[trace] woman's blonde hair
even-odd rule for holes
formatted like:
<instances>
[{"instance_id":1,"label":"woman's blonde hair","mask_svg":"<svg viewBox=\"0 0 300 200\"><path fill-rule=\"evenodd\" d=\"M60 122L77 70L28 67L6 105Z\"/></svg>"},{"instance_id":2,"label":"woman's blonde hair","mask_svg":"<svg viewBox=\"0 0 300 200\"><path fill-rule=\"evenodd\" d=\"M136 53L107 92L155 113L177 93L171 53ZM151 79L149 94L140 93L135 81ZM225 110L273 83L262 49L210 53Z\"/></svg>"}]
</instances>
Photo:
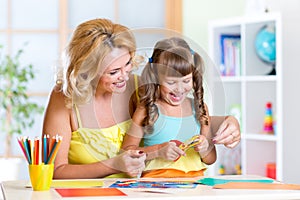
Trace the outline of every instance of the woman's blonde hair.
<instances>
[{"instance_id":1,"label":"woman's blonde hair","mask_svg":"<svg viewBox=\"0 0 300 200\"><path fill-rule=\"evenodd\" d=\"M61 83L63 92L66 97L66 107L71 108L73 104L85 104L91 100L98 83L99 77L99 72L103 70L101 64L104 58L115 48L124 48L128 50L133 61L136 49L136 44L134 36L128 28L119 24L115 24L107 19L93 19L80 24L76 29L67 48L66 53L68 63L67 65L67 69L64 76L64 80L59 82Z\"/></svg>"},{"instance_id":2,"label":"woman's blonde hair","mask_svg":"<svg viewBox=\"0 0 300 200\"><path fill-rule=\"evenodd\" d=\"M201 56L190 48L187 42L181 38L175 37L162 40L156 43L151 57L143 70L142 77L143 83L139 90L140 102L146 109L146 116L143 121L143 125L145 133L151 133L153 130L153 125L158 116L158 109L155 103L160 98L159 81L159 74L167 76L178 77L185 76L191 73L193 77L194 105L197 119L201 125L208 125L208 114L205 108L203 97L204 92L203 85L204 62Z\"/></svg>"}]
</instances>

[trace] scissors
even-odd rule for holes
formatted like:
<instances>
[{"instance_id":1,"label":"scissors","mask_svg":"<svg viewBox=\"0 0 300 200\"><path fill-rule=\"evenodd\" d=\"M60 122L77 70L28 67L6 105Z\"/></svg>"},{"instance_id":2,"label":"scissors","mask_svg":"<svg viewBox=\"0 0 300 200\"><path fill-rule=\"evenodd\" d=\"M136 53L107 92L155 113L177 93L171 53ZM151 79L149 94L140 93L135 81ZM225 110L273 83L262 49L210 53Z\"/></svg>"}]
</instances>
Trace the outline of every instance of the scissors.
<instances>
[{"instance_id":1,"label":"scissors","mask_svg":"<svg viewBox=\"0 0 300 200\"><path fill-rule=\"evenodd\" d=\"M186 141L184 142L182 142L178 140L171 140L171 142L175 142L178 147L184 151L185 151L190 148L195 146L201 142L200 137L199 139L199 135L196 135ZM178 160L181 157L179 156L178 158L174 160L174 162Z\"/></svg>"},{"instance_id":2,"label":"scissors","mask_svg":"<svg viewBox=\"0 0 300 200\"><path fill-rule=\"evenodd\" d=\"M193 147L200 143L201 141L199 137L199 135L196 135L194 136L183 143L180 144L179 147L180 148L184 151L185 151L189 148Z\"/></svg>"}]
</instances>

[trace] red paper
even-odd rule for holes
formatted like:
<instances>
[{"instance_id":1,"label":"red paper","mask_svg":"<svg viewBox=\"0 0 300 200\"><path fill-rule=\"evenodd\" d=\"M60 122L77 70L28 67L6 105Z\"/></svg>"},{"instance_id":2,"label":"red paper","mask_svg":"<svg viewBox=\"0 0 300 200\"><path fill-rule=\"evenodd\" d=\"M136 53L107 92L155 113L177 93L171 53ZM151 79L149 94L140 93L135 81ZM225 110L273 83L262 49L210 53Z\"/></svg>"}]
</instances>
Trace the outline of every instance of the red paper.
<instances>
[{"instance_id":1,"label":"red paper","mask_svg":"<svg viewBox=\"0 0 300 200\"><path fill-rule=\"evenodd\" d=\"M116 188L71 188L67 189L66 188L62 189L54 189L63 197L76 197L93 196L126 196L126 194Z\"/></svg>"}]
</instances>

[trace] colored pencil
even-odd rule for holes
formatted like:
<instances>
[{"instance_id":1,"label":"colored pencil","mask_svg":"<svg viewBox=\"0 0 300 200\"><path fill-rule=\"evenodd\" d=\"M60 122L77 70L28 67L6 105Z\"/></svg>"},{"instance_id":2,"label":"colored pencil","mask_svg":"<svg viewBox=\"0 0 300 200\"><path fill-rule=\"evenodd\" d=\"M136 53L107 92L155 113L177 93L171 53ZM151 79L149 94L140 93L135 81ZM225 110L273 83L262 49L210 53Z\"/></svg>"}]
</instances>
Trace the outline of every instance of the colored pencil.
<instances>
[{"instance_id":1,"label":"colored pencil","mask_svg":"<svg viewBox=\"0 0 300 200\"><path fill-rule=\"evenodd\" d=\"M32 164L33 162L31 151L30 141L29 141L28 137L26 137L24 143L24 144L26 148L27 153L29 161L29 164Z\"/></svg>"},{"instance_id":2,"label":"colored pencil","mask_svg":"<svg viewBox=\"0 0 300 200\"><path fill-rule=\"evenodd\" d=\"M54 163L55 158L62 140L62 137L58 135L54 136L53 136L50 140L49 135L43 135L45 136L41 139L40 137L35 137L34 140L30 140L28 136L18 137L18 142L23 153L29 165L30 164L35 165L39 165L43 163L46 164L50 164Z\"/></svg>"},{"instance_id":3,"label":"colored pencil","mask_svg":"<svg viewBox=\"0 0 300 200\"><path fill-rule=\"evenodd\" d=\"M54 142L53 146L51 150L50 154L46 163L49 164L53 163L55 158L58 151L58 149L60 145L62 138L58 136L56 136Z\"/></svg>"},{"instance_id":4,"label":"colored pencil","mask_svg":"<svg viewBox=\"0 0 300 200\"><path fill-rule=\"evenodd\" d=\"M47 135L44 135L43 140L43 159L42 159L45 164L47 160L48 151L47 144L48 144L48 140Z\"/></svg>"},{"instance_id":5,"label":"colored pencil","mask_svg":"<svg viewBox=\"0 0 300 200\"><path fill-rule=\"evenodd\" d=\"M27 154L27 150L25 149L25 145L23 139L20 137L18 137L18 142L25 157L28 163L29 163L29 159Z\"/></svg>"}]
</instances>

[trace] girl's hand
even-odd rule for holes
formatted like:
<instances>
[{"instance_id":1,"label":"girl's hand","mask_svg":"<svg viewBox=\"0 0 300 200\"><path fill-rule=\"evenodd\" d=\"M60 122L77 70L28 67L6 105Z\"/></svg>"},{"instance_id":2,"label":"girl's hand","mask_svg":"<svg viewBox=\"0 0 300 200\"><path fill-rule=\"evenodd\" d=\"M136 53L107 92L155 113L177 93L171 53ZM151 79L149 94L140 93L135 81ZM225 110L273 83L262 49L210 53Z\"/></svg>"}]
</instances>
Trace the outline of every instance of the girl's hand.
<instances>
[{"instance_id":1,"label":"girl's hand","mask_svg":"<svg viewBox=\"0 0 300 200\"><path fill-rule=\"evenodd\" d=\"M117 156L115 158L113 166L116 170L124 172L128 174L129 176L134 177L135 177L140 174L144 170L145 166L146 155L143 151L135 150L127 150L129 151L125 151Z\"/></svg>"},{"instance_id":2,"label":"girl's hand","mask_svg":"<svg viewBox=\"0 0 300 200\"><path fill-rule=\"evenodd\" d=\"M169 141L171 142L167 142L160 144L160 147L158 151L158 157L160 157L166 160L175 160L181 156L186 154L185 153L185 152L179 148L175 142L173 141Z\"/></svg>"},{"instance_id":3,"label":"girl's hand","mask_svg":"<svg viewBox=\"0 0 300 200\"><path fill-rule=\"evenodd\" d=\"M214 144L224 144L225 146L229 148L233 148L239 144L241 138L240 127L240 126L236 118L232 116L227 116L224 121L220 126L217 132L216 131L216 135L213 139Z\"/></svg>"},{"instance_id":4,"label":"girl's hand","mask_svg":"<svg viewBox=\"0 0 300 200\"><path fill-rule=\"evenodd\" d=\"M194 150L198 152L199 152L199 153L202 158L206 157L213 148L213 143L211 146L210 144L206 137L203 135L199 135L198 137L200 142L198 143L200 144L195 145Z\"/></svg>"}]
</instances>

